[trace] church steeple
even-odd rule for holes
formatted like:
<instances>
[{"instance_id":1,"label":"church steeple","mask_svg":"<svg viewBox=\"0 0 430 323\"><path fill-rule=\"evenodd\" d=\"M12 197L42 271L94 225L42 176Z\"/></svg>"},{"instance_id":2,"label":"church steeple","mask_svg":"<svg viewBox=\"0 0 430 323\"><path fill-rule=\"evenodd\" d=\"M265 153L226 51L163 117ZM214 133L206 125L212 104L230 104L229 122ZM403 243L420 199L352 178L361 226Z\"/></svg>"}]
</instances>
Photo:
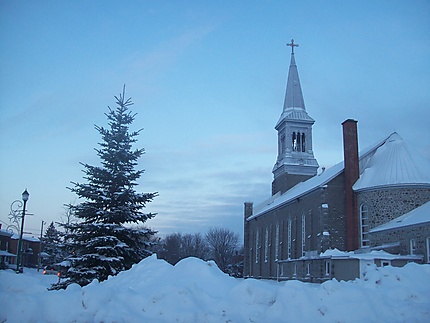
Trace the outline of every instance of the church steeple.
<instances>
[{"instance_id":1,"label":"church steeple","mask_svg":"<svg viewBox=\"0 0 430 323\"><path fill-rule=\"evenodd\" d=\"M292 50L291 55L291 59L288 76L287 83L286 93L285 97L283 110L291 108L297 108L305 110L305 106L298 73L297 66L295 61L294 52L294 47L298 47L299 45L294 43L294 41L292 38L291 42L286 45L291 46Z\"/></svg>"},{"instance_id":2,"label":"church steeple","mask_svg":"<svg viewBox=\"0 0 430 323\"><path fill-rule=\"evenodd\" d=\"M283 109L281 116L275 128L278 132L278 157L273 169L274 179L272 183L272 194L279 192L283 193L298 183L316 175L318 167L318 163L314 157L312 147L312 126L315 121L310 117L306 111L297 67L294 55L294 48L299 46L292 41L286 46L291 46L292 50L285 97Z\"/></svg>"}]
</instances>

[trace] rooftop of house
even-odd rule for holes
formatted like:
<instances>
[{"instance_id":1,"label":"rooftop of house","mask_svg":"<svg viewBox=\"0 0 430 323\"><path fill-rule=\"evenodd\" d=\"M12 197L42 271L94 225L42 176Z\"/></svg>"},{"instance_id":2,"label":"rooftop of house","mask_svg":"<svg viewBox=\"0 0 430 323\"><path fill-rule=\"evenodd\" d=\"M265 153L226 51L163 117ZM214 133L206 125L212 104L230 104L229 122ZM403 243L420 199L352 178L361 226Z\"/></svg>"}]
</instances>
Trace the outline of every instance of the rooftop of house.
<instances>
[{"instance_id":1,"label":"rooftop of house","mask_svg":"<svg viewBox=\"0 0 430 323\"><path fill-rule=\"evenodd\" d=\"M39 238L32 236L24 235L23 238L23 240L30 242L38 242L40 241ZM11 238L11 239L16 240L20 239L18 234L13 234Z\"/></svg>"},{"instance_id":2,"label":"rooftop of house","mask_svg":"<svg viewBox=\"0 0 430 323\"><path fill-rule=\"evenodd\" d=\"M9 237L13 236L13 233L9 231L1 229L0 230L0 236L4 236Z\"/></svg>"}]
</instances>

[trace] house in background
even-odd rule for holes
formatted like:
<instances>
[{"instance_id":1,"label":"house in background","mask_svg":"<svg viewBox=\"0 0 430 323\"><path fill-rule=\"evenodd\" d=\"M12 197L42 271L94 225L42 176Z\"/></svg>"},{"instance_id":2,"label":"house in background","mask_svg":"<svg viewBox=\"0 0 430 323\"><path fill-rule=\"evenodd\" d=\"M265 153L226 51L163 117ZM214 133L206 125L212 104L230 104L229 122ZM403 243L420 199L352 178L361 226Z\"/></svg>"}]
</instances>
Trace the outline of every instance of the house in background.
<instances>
[{"instance_id":1,"label":"house in background","mask_svg":"<svg viewBox=\"0 0 430 323\"><path fill-rule=\"evenodd\" d=\"M344 160L336 165L317 174L318 164L313 154L312 143L312 126L314 121L306 111L293 50L292 51L283 110L275 128L278 133L278 156L273 169L272 196L255 207L252 202L246 202L244 210L244 245L245 249L244 276L257 278L312 279L319 280L334 276L334 263L338 266L348 264L359 268L365 253L368 262L372 250L384 250L398 253L396 261L386 253L383 259L380 254L372 262L378 265L386 264L401 265L408 261L429 262L430 216L427 205L430 200L430 162L421 156L395 132L359 153L358 146L357 121L349 119L343 122ZM351 254L333 257L327 262L327 252L334 249L356 253L357 257ZM290 45L294 50L294 41ZM411 217L418 220L411 221Z\"/></svg>"},{"instance_id":2,"label":"house in background","mask_svg":"<svg viewBox=\"0 0 430 323\"><path fill-rule=\"evenodd\" d=\"M8 265L15 262L16 254L9 252L9 246L11 238L13 235L13 233L1 229L1 223L0 225L0 269L3 269L8 268Z\"/></svg>"},{"instance_id":3,"label":"house in background","mask_svg":"<svg viewBox=\"0 0 430 323\"><path fill-rule=\"evenodd\" d=\"M2 230L0 225L0 256L1 268L6 268L10 266L16 265L16 260L18 248L19 240L19 235L6 230ZM23 236L22 245L22 260L21 265L25 267L37 267L38 263L38 256L40 248L40 241L38 238L26 236Z\"/></svg>"}]
</instances>

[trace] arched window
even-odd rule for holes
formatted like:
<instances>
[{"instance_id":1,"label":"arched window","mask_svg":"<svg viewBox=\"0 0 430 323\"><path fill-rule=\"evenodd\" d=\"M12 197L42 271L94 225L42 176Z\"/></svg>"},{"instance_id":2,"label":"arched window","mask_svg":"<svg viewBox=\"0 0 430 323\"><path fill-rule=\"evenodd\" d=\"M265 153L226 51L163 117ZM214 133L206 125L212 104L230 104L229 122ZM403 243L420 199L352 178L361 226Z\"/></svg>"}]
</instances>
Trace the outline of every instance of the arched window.
<instances>
[{"instance_id":1,"label":"arched window","mask_svg":"<svg viewBox=\"0 0 430 323\"><path fill-rule=\"evenodd\" d=\"M260 245L259 236L259 232L258 228L256 232L255 245L255 263L258 263L259 261L259 251Z\"/></svg>"},{"instance_id":2,"label":"arched window","mask_svg":"<svg viewBox=\"0 0 430 323\"><path fill-rule=\"evenodd\" d=\"M301 224L302 228L301 237L302 242L301 244L302 252L301 256L305 256L306 237L306 220L304 212L302 215Z\"/></svg>"},{"instance_id":3,"label":"arched window","mask_svg":"<svg viewBox=\"0 0 430 323\"><path fill-rule=\"evenodd\" d=\"M302 152L305 152L306 148L305 150L306 147L305 146L305 133L302 133Z\"/></svg>"},{"instance_id":4,"label":"arched window","mask_svg":"<svg viewBox=\"0 0 430 323\"><path fill-rule=\"evenodd\" d=\"M292 134L292 151L295 151L296 149L296 134L294 131Z\"/></svg>"},{"instance_id":5,"label":"arched window","mask_svg":"<svg viewBox=\"0 0 430 323\"><path fill-rule=\"evenodd\" d=\"M276 223L275 240L275 260L278 260L279 256L279 234L280 232L279 223Z\"/></svg>"},{"instance_id":6,"label":"arched window","mask_svg":"<svg viewBox=\"0 0 430 323\"><path fill-rule=\"evenodd\" d=\"M265 233L265 243L264 256L264 260L267 264L268 261L269 247L269 230L268 226L266 226Z\"/></svg>"},{"instance_id":7,"label":"arched window","mask_svg":"<svg viewBox=\"0 0 430 323\"><path fill-rule=\"evenodd\" d=\"M361 247L369 247L369 223L368 212L368 208L367 204L364 203L360 205L360 221L361 241Z\"/></svg>"},{"instance_id":8,"label":"arched window","mask_svg":"<svg viewBox=\"0 0 430 323\"><path fill-rule=\"evenodd\" d=\"M287 231L288 237L287 254L288 259L291 259L292 253L292 238L291 234L292 230L292 221L290 217L288 220L288 224Z\"/></svg>"}]
</instances>

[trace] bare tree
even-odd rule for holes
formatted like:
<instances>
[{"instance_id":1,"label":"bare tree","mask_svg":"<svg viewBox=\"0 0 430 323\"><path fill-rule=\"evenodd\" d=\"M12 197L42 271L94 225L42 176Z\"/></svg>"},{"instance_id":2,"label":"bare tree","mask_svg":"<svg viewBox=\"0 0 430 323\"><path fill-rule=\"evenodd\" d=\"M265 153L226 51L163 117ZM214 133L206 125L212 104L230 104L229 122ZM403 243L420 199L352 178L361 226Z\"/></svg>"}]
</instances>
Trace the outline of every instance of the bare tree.
<instances>
[{"instance_id":1,"label":"bare tree","mask_svg":"<svg viewBox=\"0 0 430 323\"><path fill-rule=\"evenodd\" d=\"M199 258L201 259L205 259L206 261L209 251L209 249L207 241L206 241L204 236L200 233L196 233L193 237L195 249L195 254L194 256Z\"/></svg>"},{"instance_id":2,"label":"bare tree","mask_svg":"<svg viewBox=\"0 0 430 323\"><path fill-rule=\"evenodd\" d=\"M63 214L60 215L60 222L56 223L59 224L65 229L65 233L68 234L68 226L73 223L76 223L78 220L74 213L75 203L70 203L68 204L64 204L63 206L64 210Z\"/></svg>"},{"instance_id":3,"label":"bare tree","mask_svg":"<svg viewBox=\"0 0 430 323\"><path fill-rule=\"evenodd\" d=\"M206 242L204 238L199 232L195 234L184 234L182 237L182 258L189 257L196 257L202 259L206 259L209 250Z\"/></svg>"},{"instance_id":4,"label":"bare tree","mask_svg":"<svg viewBox=\"0 0 430 323\"><path fill-rule=\"evenodd\" d=\"M239 238L238 234L233 232L228 229L224 228L211 228L206 235L206 239L209 246L210 254L211 259L213 259L221 270L225 272L228 270L228 265L232 263L233 257L238 247Z\"/></svg>"},{"instance_id":5,"label":"bare tree","mask_svg":"<svg viewBox=\"0 0 430 323\"><path fill-rule=\"evenodd\" d=\"M175 265L181 258L181 251L182 237L181 233L174 233L168 235L163 239L162 250L159 254L160 258L165 260L169 263L173 265Z\"/></svg>"}]
</instances>

